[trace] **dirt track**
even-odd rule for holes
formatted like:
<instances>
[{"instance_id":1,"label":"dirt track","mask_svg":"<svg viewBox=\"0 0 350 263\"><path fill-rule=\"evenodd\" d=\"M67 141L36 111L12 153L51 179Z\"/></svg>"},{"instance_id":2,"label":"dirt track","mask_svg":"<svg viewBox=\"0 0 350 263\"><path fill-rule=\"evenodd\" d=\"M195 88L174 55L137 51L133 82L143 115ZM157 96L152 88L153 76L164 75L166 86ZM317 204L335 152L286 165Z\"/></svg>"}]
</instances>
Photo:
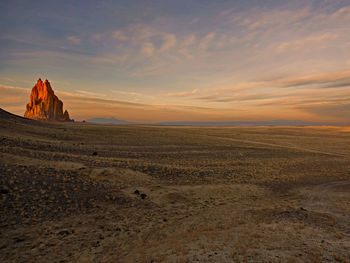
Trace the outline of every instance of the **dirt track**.
<instances>
[{"instance_id":1,"label":"dirt track","mask_svg":"<svg viewBox=\"0 0 350 263\"><path fill-rule=\"evenodd\" d=\"M343 234L350 236L350 181L338 181L334 182L330 182L322 184L312 188L304 204L304 207L309 210L321 213L325 213L335 218L337 224L338 224L344 229Z\"/></svg>"},{"instance_id":2,"label":"dirt track","mask_svg":"<svg viewBox=\"0 0 350 263\"><path fill-rule=\"evenodd\" d=\"M255 145L259 145L271 147L283 148L288 149L300 151L305 152L322 154L331 156L342 157L349 157L346 155L340 154L327 152L316 150L300 147L295 146L283 145L276 144L263 142L247 140L237 139L229 138L225 137L211 136L207 136L210 137L214 137L218 139L225 140L233 141L243 143L251 144Z\"/></svg>"}]
</instances>

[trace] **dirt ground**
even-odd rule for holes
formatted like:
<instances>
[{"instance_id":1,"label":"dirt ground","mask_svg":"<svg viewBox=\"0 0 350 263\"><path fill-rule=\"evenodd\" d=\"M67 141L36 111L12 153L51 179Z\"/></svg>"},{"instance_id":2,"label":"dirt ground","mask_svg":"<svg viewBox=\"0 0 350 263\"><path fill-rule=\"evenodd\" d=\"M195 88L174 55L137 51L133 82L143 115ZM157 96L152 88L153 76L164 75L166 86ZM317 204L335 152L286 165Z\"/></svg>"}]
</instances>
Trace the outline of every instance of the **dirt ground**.
<instances>
[{"instance_id":1,"label":"dirt ground","mask_svg":"<svg viewBox=\"0 0 350 263\"><path fill-rule=\"evenodd\" d=\"M133 125L99 125L84 123L46 124L17 117L0 110L0 262L298 262L350 262L350 129L339 127L164 127Z\"/></svg>"}]
</instances>

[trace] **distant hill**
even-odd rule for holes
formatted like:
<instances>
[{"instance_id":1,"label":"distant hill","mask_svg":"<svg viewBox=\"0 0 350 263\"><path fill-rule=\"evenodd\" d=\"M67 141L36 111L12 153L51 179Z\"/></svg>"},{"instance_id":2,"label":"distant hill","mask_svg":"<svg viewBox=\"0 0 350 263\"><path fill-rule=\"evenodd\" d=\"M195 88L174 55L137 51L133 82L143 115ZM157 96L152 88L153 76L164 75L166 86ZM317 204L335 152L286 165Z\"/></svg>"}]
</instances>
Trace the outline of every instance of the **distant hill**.
<instances>
[{"instance_id":1,"label":"distant hill","mask_svg":"<svg viewBox=\"0 0 350 263\"><path fill-rule=\"evenodd\" d=\"M338 125L336 124L327 123L315 122L310 122L295 120L272 120L270 121L265 121L253 122L245 121L223 122L193 122L189 121L179 122L161 122L154 124L156 125L173 126L327 126Z\"/></svg>"},{"instance_id":2,"label":"distant hill","mask_svg":"<svg viewBox=\"0 0 350 263\"><path fill-rule=\"evenodd\" d=\"M273 120L271 121L249 122L248 121L220 122L198 122L192 121L174 122L159 122L152 125L167 126L348 126L349 124L326 123L318 122L310 122L295 120ZM10 113L0 108L0 126L19 124L29 124L39 126L50 126L50 124L30 119ZM119 120L115 118L93 118L86 121L91 123L110 124L132 124L132 122L127 121L123 120Z\"/></svg>"},{"instance_id":3,"label":"distant hill","mask_svg":"<svg viewBox=\"0 0 350 263\"><path fill-rule=\"evenodd\" d=\"M56 125L51 123L39 121L27 118L13 114L1 108L0 109L0 127L3 128L12 128L15 133L16 129L23 130L29 130L29 131L34 127L32 126L43 127L52 127L52 125Z\"/></svg>"},{"instance_id":4,"label":"distant hill","mask_svg":"<svg viewBox=\"0 0 350 263\"><path fill-rule=\"evenodd\" d=\"M130 124L132 123L124 120L119 120L115 118L111 117L113 118L93 118L86 121L89 122L94 123L107 124Z\"/></svg>"}]
</instances>

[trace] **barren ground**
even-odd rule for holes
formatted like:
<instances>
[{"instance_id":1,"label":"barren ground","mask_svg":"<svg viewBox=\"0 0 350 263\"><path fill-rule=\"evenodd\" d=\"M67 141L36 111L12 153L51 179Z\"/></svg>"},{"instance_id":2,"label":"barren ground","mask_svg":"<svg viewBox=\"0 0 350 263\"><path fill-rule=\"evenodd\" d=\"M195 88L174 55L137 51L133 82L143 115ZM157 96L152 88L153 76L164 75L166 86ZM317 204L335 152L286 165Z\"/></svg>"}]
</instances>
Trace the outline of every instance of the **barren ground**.
<instances>
[{"instance_id":1,"label":"barren ground","mask_svg":"<svg viewBox=\"0 0 350 263\"><path fill-rule=\"evenodd\" d=\"M88 124L45 124L16 117L0 110L0 262L297 262L350 262L350 129L329 127L169 127L98 125Z\"/></svg>"}]
</instances>

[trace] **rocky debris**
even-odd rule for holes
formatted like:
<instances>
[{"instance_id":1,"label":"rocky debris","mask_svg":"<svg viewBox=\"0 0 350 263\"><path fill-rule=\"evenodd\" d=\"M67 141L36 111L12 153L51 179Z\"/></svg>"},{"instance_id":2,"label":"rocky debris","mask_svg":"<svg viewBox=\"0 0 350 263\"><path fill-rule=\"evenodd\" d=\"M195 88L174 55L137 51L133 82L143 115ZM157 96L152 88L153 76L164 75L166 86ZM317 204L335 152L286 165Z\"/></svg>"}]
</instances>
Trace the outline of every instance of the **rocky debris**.
<instances>
[{"instance_id":1,"label":"rocky debris","mask_svg":"<svg viewBox=\"0 0 350 263\"><path fill-rule=\"evenodd\" d=\"M41 168L33 166L9 165L5 167L0 165L0 172L1 176L0 181L2 192L0 196L0 226L11 225L32 225L49 220L59 220L68 216L74 215L91 213L97 209L105 209L96 207L102 204L112 204L115 206L122 207L130 204L129 200L120 192L114 189L112 198L105 199L106 194L111 195L111 187L96 183L88 178L80 175L74 170L58 170L50 168ZM62 231L61 235L66 234Z\"/></svg>"},{"instance_id":2,"label":"rocky debris","mask_svg":"<svg viewBox=\"0 0 350 263\"><path fill-rule=\"evenodd\" d=\"M16 237L14 239L15 244L16 243L24 242L26 240L24 238Z\"/></svg>"},{"instance_id":3,"label":"rocky debris","mask_svg":"<svg viewBox=\"0 0 350 263\"><path fill-rule=\"evenodd\" d=\"M48 121L70 121L69 114L67 110L63 113L63 103L54 93L53 89L52 89L49 81L47 80L44 82L39 78L36 84L32 89L29 102L26 107L26 111L24 117L37 120Z\"/></svg>"},{"instance_id":4,"label":"rocky debris","mask_svg":"<svg viewBox=\"0 0 350 263\"><path fill-rule=\"evenodd\" d=\"M97 152L93 152L92 154L93 156L97 156L99 154Z\"/></svg>"},{"instance_id":5,"label":"rocky debris","mask_svg":"<svg viewBox=\"0 0 350 263\"><path fill-rule=\"evenodd\" d=\"M0 189L0 194L8 194L8 192L9 192L7 187L3 186L1 186Z\"/></svg>"},{"instance_id":6,"label":"rocky debris","mask_svg":"<svg viewBox=\"0 0 350 263\"><path fill-rule=\"evenodd\" d=\"M135 195L139 195L141 199L145 199L147 196L147 194L143 193L141 193L137 188L134 192Z\"/></svg>"},{"instance_id":7,"label":"rocky debris","mask_svg":"<svg viewBox=\"0 0 350 263\"><path fill-rule=\"evenodd\" d=\"M58 234L58 235L65 236L69 235L72 233L70 231L66 230L61 230L63 231L59 231Z\"/></svg>"}]
</instances>

